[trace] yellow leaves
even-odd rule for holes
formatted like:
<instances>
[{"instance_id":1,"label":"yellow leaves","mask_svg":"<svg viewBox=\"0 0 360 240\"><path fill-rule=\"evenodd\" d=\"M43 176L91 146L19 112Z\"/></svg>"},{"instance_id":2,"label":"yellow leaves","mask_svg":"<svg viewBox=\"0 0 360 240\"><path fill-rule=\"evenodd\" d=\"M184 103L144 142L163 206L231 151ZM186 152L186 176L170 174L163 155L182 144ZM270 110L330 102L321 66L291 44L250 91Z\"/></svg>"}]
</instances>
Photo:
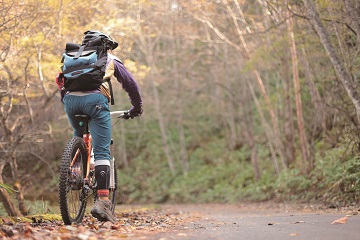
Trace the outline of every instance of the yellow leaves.
<instances>
[{"instance_id":1,"label":"yellow leaves","mask_svg":"<svg viewBox=\"0 0 360 240\"><path fill-rule=\"evenodd\" d=\"M149 72L151 68L150 67L143 64L140 64L135 62L128 59L126 60L124 60L124 64L129 71L133 74L137 82L141 84L141 83L145 78Z\"/></svg>"},{"instance_id":2,"label":"yellow leaves","mask_svg":"<svg viewBox=\"0 0 360 240\"><path fill-rule=\"evenodd\" d=\"M21 99L17 97L13 97L15 98L11 98L11 104L16 105L21 103ZM8 96L4 96L6 97L1 98L1 102L8 103L9 103L10 98Z\"/></svg>"}]
</instances>

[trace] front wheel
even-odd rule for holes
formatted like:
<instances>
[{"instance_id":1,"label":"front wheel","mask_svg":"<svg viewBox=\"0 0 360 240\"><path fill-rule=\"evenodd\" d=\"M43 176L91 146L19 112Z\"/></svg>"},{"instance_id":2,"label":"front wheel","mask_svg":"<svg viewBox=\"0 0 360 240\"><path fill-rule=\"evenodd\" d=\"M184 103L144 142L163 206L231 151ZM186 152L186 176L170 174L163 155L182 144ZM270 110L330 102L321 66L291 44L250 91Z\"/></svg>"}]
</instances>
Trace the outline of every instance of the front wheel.
<instances>
[{"instance_id":1,"label":"front wheel","mask_svg":"<svg viewBox=\"0 0 360 240\"><path fill-rule=\"evenodd\" d=\"M69 225L74 222L81 222L83 218L86 207L87 201L87 193L84 187L84 180L86 172L87 162L87 153L85 144L82 138L74 137L67 144L64 151L61 162L60 170L59 193L59 202L61 214L63 220L66 225Z\"/></svg>"}]
</instances>

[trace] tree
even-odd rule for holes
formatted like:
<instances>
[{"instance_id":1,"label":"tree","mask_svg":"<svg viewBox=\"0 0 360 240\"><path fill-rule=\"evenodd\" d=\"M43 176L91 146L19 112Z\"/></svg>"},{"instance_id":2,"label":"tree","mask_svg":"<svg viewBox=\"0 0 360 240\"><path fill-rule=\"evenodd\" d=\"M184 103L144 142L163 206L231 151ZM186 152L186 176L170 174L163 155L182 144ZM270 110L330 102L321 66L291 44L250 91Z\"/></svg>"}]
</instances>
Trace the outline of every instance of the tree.
<instances>
[{"instance_id":1,"label":"tree","mask_svg":"<svg viewBox=\"0 0 360 240\"><path fill-rule=\"evenodd\" d=\"M309 0L303 0L306 8L310 23L311 23L320 39L321 42L329 58L338 77L343 85L355 108L357 113L358 121L360 121L360 98L359 87L351 76L352 76L348 69L344 66L330 40L329 35L325 28L318 12L313 1ZM345 1L347 7L352 5L351 1ZM359 14L355 11L350 11L349 14ZM355 26L358 26L358 23L355 23ZM358 30L358 27L355 28ZM356 37L359 38L359 36Z\"/></svg>"},{"instance_id":2,"label":"tree","mask_svg":"<svg viewBox=\"0 0 360 240\"><path fill-rule=\"evenodd\" d=\"M301 91L299 78L298 61L294 31L293 20L292 16L287 19L287 24L290 42L290 48L292 63L292 69L294 85L294 91L296 107L297 119L299 135L302 155L303 163L310 165L304 167L309 170L313 170L313 163L309 154L307 138L305 133L305 129L303 115L303 108L301 96Z\"/></svg>"}]
</instances>

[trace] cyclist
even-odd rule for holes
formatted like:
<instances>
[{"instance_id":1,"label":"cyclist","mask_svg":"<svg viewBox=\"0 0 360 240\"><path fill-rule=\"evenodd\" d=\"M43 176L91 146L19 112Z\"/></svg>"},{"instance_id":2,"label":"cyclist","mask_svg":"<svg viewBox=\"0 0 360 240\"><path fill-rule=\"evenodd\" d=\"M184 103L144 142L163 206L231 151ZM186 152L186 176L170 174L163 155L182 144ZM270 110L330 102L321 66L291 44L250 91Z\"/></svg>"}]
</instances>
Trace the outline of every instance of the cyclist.
<instances>
[{"instance_id":1,"label":"cyclist","mask_svg":"<svg viewBox=\"0 0 360 240\"><path fill-rule=\"evenodd\" d=\"M79 120L75 119L75 114L87 114L91 117L90 126L95 162L95 178L97 182L97 191L98 199L91 210L91 214L100 221L108 221L115 222L116 218L112 213L110 209L112 204L109 198L110 160L111 126L110 112L108 103L109 101L101 86L99 89L95 89L91 91L80 91L66 92L63 98L64 108L70 123L74 131L74 136L82 137L84 129L79 124ZM137 83L129 71L124 66L120 60L111 54L111 53L119 44L105 34L99 31L86 31L84 35L82 44L100 36L104 38L108 43L108 54L105 77L109 77L114 76L128 94L132 106L129 112L130 117L133 118L142 114L142 100Z\"/></svg>"}]
</instances>

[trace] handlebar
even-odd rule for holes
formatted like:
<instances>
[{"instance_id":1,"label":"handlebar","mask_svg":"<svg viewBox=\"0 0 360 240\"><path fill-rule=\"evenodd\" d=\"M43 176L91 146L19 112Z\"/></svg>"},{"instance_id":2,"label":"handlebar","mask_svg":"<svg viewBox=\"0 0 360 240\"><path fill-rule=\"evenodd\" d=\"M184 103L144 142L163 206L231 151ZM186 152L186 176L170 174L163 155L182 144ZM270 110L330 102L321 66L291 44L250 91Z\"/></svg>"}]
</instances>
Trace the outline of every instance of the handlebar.
<instances>
[{"instance_id":1,"label":"handlebar","mask_svg":"<svg viewBox=\"0 0 360 240\"><path fill-rule=\"evenodd\" d=\"M112 111L110 112L110 116L116 116L118 118L125 119L129 119L130 117L130 115L129 110L124 110L126 111Z\"/></svg>"}]
</instances>

